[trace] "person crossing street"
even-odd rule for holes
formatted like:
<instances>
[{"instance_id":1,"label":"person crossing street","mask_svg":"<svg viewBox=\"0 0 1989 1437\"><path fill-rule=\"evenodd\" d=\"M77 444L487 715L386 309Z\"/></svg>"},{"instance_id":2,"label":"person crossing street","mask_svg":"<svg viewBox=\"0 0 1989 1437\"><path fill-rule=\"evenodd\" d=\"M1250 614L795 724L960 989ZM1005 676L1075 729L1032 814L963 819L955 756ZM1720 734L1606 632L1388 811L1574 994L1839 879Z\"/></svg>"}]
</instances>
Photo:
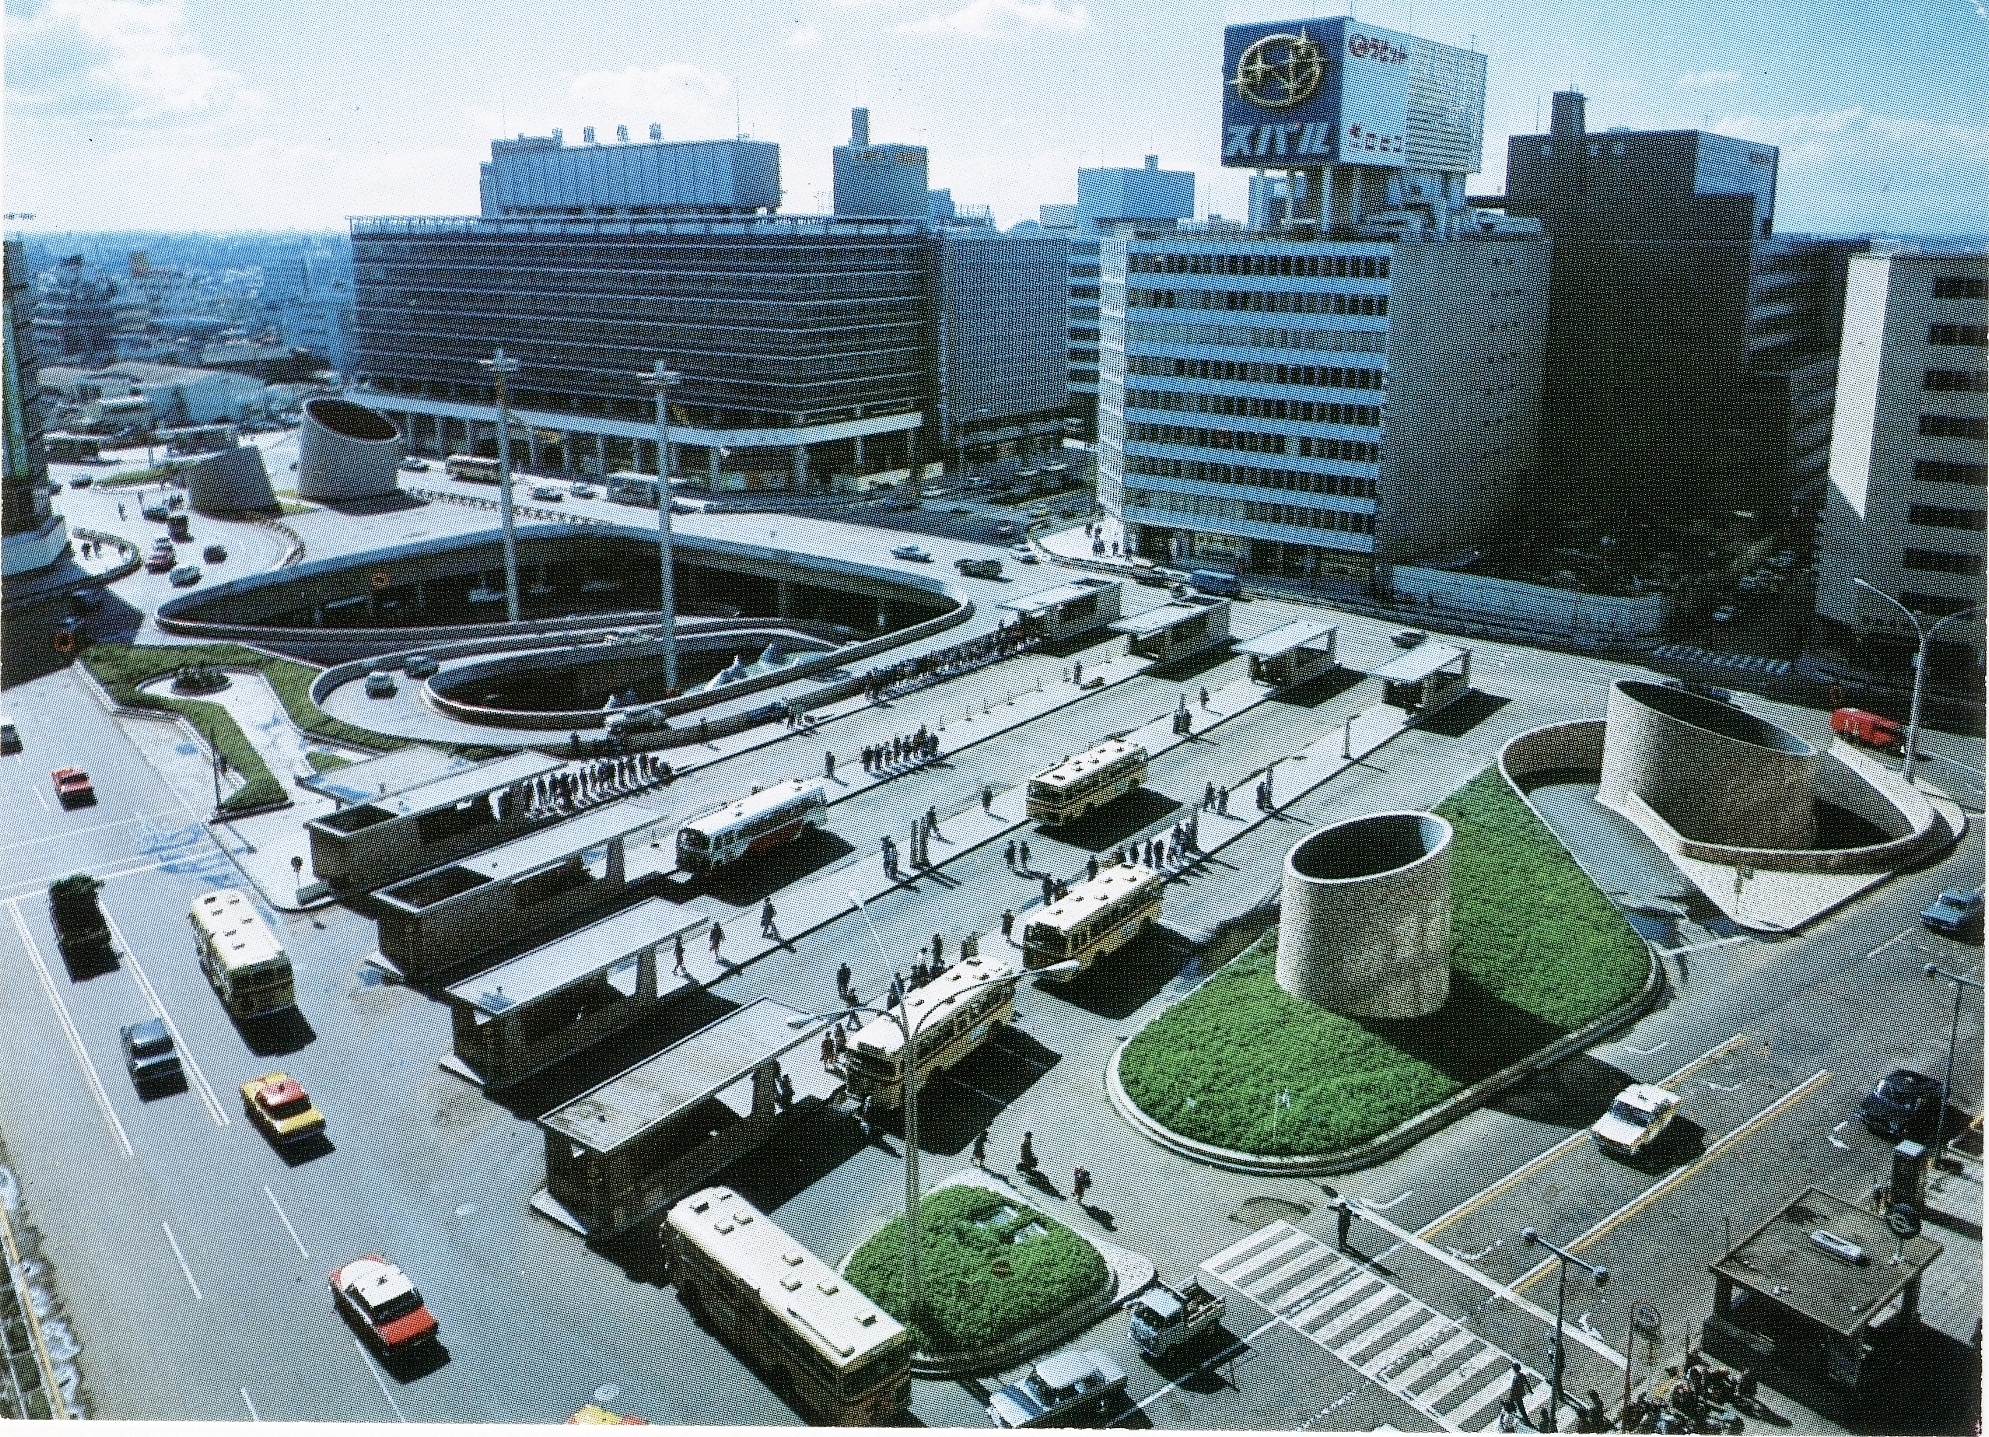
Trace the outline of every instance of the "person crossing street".
<instances>
[{"instance_id":1,"label":"person crossing street","mask_svg":"<svg viewBox=\"0 0 1989 1437\"><path fill-rule=\"evenodd\" d=\"M1083 1207L1085 1195L1094 1184L1091 1175L1084 1166L1079 1165L1074 1168L1072 1185L1074 1201Z\"/></svg>"}]
</instances>

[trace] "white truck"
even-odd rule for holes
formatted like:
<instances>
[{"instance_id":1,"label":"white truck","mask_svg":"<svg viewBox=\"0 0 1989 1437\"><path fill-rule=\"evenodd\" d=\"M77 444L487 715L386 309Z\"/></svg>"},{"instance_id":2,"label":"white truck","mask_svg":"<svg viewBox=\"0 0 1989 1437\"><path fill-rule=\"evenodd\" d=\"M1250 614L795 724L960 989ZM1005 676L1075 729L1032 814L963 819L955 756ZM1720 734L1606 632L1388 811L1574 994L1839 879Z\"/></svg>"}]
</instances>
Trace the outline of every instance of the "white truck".
<instances>
[{"instance_id":1,"label":"white truck","mask_svg":"<svg viewBox=\"0 0 1989 1437\"><path fill-rule=\"evenodd\" d=\"M1192 1280L1179 1289L1158 1283L1138 1295L1129 1306L1131 1336L1146 1356L1156 1359L1196 1338L1222 1320L1226 1307L1226 1297L1209 1291L1197 1280Z\"/></svg>"}]
</instances>

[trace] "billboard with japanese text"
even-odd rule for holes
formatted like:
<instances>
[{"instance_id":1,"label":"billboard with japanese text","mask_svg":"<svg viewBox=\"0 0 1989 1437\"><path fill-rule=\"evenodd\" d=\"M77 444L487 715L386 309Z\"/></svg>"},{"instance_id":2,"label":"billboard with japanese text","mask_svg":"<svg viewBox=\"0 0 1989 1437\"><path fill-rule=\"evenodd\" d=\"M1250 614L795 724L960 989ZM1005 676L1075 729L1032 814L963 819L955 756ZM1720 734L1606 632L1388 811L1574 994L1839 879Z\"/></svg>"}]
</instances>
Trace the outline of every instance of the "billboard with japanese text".
<instances>
[{"instance_id":1,"label":"billboard with japanese text","mask_svg":"<svg viewBox=\"0 0 1989 1437\"><path fill-rule=\"evenodd\" d=\"M1341 17L1331 19L1234 25L1225 29L1222 164L1235 167L1293 169L1345 164L1402 167L1407 146L1411 36Z\"/></svg>"}]
</instances>

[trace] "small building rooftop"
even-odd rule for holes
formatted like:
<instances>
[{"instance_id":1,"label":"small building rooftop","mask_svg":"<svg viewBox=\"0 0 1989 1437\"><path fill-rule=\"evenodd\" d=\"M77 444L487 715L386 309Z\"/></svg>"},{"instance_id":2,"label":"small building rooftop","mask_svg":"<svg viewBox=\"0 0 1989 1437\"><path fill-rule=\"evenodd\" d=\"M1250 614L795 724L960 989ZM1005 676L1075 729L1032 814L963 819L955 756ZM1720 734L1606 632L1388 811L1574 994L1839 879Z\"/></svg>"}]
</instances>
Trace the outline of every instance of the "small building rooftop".
<instances>
[{"instance_id":1,"label":"small building rooftop","mask_svg":"<svg viewBox=\"0 0 1989 1437\"><path fill-rule=\"evenodd\" d=\"M1812 1186L1708 1267L1710 1271L1846 1338L1857 1334L1944 1251L1942 1243L1921 1235L1898 1242L1880 1215ZM1818 1230L1855 1244L1865 1254L1863 1262L1851 1262L1830 1253L1810 1238ZM1902 1254L1897 1265L1890 1261L1897 1244Z\"/></svg>"},{"instance_id":2,"label":"small building rooftop","mask_svg":"<svg viewBox=\"0 0 1989 1437\"><path fill-rule=\"evenodd\" d=\"M565 766L562 761L527 751L468 767L419 782L406 789L366 798L363 806L381 811L387 817L408 817L436 811L554 772Z\"/></svg>"},{"instance_id":3,"label":"small building rooftop","mask_svg":"<svg viewBox=\"0 0 1989 1437\"><path fill-rule=\"evenodd\" d=\"M1104 589L1117 587L1118 581L1086 577L1003 602L999 607L1018 614L1035 614L1059 607L1074 600L1092 596Z\"/></svg>"},{"instance_id":4,"label":"small building rooftop","mask_svg":"<svg viewBox=\"0 0 1989 1437\"><path fill-rule=\"evenodd\" d=\"M1203 615L1212 610L1228 606L1229 600L1199 595L1192 595L1119 619L1109 625L1111 631L1141 638L1162 632L1185 620Z\"/></svg>"},{"instance_id":5,"label":"small building rooftop","mask_svg":"<svg viewBox=\"0 0 1989 1437\"><path fill-rule=\"evenodd\" d=\"M1371 677L1389 682L1412 683L1428 678L1449 664L1468 656L1468 649L1431 642L1426 642L1371 671Z\"/></svg>"},{"instance_id":6,"label":"small building rooftop","mask_svg":"<svg viewBox=\"0 0 1989 1437\"><path fill-rule=\"evenodd\" d=\"M600 971L654 943L662 942L702 921L686 919L680 906L657 896L464 979L445 990L449 1001L492 1017L536 1001Z\"/></svg>"},{"instance_id":7,"label":"small building rooftop","mask_svg":"<svg viewBox=\"0 0 1989 1437\"><path fill-rule=\"evenodd\" d=\"M1313 647L1336 633L1337 625L1305 619L1297 619L1250 639L1234 644L1234 652L1264 658L1275 658L1294 650Z\"/></svg>"},{"instance_id":8,"label":"small building rooftop","mask_svg":"<svg viewBox=\"0 0 1989 1437\"><path fill-rule=\"evenodd\" d=\"M673 815L647 805L623 799L545 827L452 865L479 874L491 881L510 879L626 836L673 821Z\"/></svg>"}]
</instances>

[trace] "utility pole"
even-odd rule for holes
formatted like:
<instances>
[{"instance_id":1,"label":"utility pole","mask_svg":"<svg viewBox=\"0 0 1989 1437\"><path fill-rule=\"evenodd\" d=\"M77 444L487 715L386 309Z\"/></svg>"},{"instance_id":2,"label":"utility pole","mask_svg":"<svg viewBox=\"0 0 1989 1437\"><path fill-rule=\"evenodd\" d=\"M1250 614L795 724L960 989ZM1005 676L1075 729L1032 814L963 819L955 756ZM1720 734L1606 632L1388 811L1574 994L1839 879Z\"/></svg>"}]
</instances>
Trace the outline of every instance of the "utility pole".
<instances>
[{"instance_id":1,"label":"utility pole","mask_svg":"<svg viewBox=\"0 0 1989 1437\"><path fill-rule=\"evenodd\" d=\"M477 362L493 378L498 415L497 438L499 468L500 512L504 564L507 621L516 625L520 619L519 588L508 431L509 425L507 378L519 370L520 362L506 355L500 346L491 359Z\"/></svg>"},{"instance_id":2,"label":"utility pole","mask_svg":"<svg viewBox=\"0 0 1989 1437\"><path fill-rule=\"evenodd\" d=\"M658 530L660 577L660 594L666 694L674 696L679 690L674 589L674 565L671 524L669 475L671 471L668 403L670 390L681 382L683 375L669 369L667 361L658 358L650 374L641 376L641 382L654 395L658 456L657 464Z\"/></svg>"}]
</instances>

